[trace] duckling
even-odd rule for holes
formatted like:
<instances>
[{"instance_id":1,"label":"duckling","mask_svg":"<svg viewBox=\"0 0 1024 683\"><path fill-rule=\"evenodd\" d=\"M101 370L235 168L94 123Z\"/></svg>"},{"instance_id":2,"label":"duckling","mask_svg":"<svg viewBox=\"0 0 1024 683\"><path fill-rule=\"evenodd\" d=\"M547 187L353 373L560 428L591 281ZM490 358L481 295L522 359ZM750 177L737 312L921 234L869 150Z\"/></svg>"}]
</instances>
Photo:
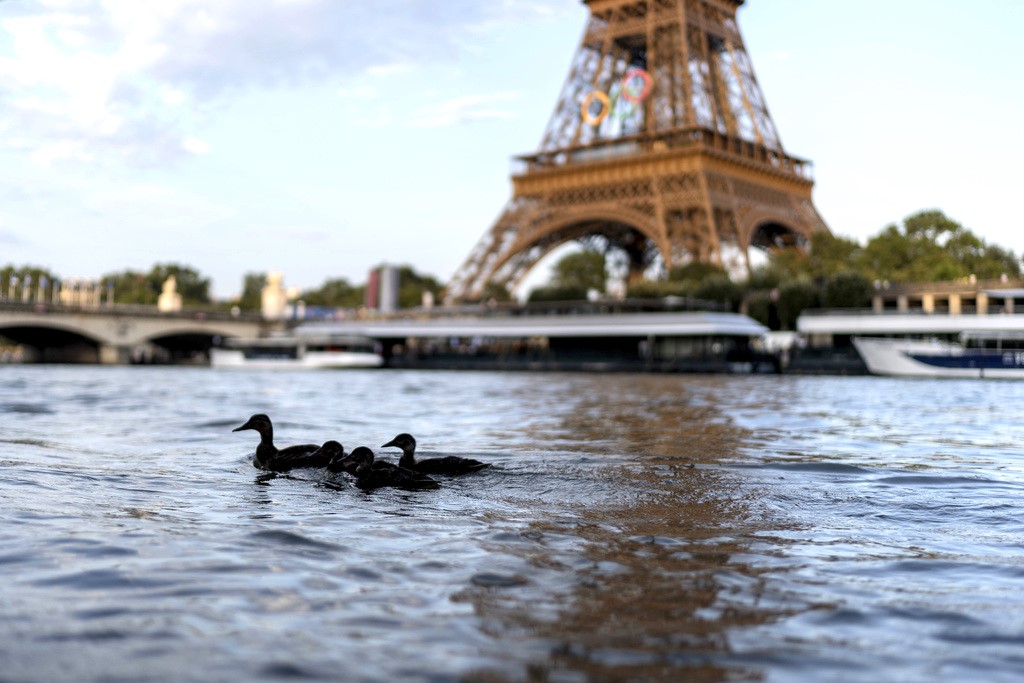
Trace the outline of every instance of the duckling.
<instances>
[{"instance_id":1,"label":"duckling","mask_svg":"<svg viewBox=\"0 0 1024 683\"><path fill-rule=\"evenodd\" d=\"M367 490L385 487L394 487L408 490L439 489L439 483L423 474L389 463L375 460L374 454L369 448L361 446L354 449L351 453L340 460L332 463L332 467L342 467L355 477L357 487Z\"/></svg>"},{"instance_id":2,"label":"duckling","mask_svg":"<svg viewBox=\"0 0 1024 683\"><path fill-rule=\"evenodd\" d=\"M247 422L231 431L254 430L260 434L260 442L256 449L253 465L258 468L276 472L282 472L297 468L324 467L330 461L322 456L313 457L320 447L315 444L301 444L279 449L273 445L273 428L270 418L264 414L253 414Z\"/></svg>"},{"instance_id":3,"label":"duckling","mask_svg":"<svg viewBox=\"0 0 1024 683\"><path fill-rule=\"evenodd\" d=\"M416 441L414 437L407 433L401 433L390 441L382 445L382 447L396 447L401 449L403 453L399 461L399 466L426 474L459 475L477 471L489 466L489 463L485 463L478 460L453 456L425 459L417 461L415 457Z\"/></svg>"}]
</instances>

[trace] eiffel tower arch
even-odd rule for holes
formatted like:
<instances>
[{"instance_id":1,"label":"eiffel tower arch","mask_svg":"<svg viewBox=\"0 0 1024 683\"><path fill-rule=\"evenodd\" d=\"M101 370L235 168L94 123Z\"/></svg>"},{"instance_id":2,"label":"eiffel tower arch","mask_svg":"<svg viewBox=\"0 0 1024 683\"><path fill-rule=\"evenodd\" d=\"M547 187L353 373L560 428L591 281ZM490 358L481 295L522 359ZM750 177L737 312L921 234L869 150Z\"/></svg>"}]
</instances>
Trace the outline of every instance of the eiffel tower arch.
<instances>
[{"instance_id":1,"label":"eiffel tower arch","mask_svg":"<svg viewBox=\"0 0 1024 683\"><path fill-rule=\"evenodd\" d=\"M814 232L828 230L811 201L812 182L810 162L785 153L771 119L736 22L736 12L745 0L582 0L591 12L568 76L537 152L517 158L512 177L513 195L490 230L479 241L447 287L451 301L479 300L490 282L513 290L540 259L564 243L578 240L609 252L624 254L631 283L658 261L666 268L692 260L723 264L723 251L731 245L745 257L751 247L766 249L803 246Z\"/></svg>"}]
</instances>

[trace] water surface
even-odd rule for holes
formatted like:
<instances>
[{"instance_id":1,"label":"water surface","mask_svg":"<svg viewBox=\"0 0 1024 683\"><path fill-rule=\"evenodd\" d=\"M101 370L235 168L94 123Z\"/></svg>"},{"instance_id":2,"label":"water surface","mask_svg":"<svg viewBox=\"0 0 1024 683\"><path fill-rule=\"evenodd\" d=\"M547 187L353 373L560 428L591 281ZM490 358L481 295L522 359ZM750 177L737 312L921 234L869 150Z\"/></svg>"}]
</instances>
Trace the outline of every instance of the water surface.
<instances>
[{"instance_id":1,"label":"water surface","mask_svg":"<svg viewBox=\"0 0 1024 683\"><path fill-rule=\"evenodd\" d=\"M864 378L609 375L388 371L261 373L188 368L0 367L0 657L3 681L344 680L358 681L1019 680L1024 674L1024 486L1017 414L1024 383ZM230 431L258 411L273 417L278 445L327 440L377 448L401 430L417 435L423 455L453 454L487 460L493 467L426 492L335 490L318 485L319 472L267 477L250 466L256 433Z\"/></svg>"}]
</instances>

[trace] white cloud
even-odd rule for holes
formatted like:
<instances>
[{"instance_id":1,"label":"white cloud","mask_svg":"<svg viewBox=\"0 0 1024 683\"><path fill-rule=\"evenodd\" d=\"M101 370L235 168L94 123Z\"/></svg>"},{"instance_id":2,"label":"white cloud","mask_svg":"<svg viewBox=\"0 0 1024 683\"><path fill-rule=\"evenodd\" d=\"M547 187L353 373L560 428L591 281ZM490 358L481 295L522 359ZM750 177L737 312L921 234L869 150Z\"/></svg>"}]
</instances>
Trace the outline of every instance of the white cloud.
<instances>
[{"instance_id":1,"label":"white cloud","mask_svg":"<svg viewBox=\"0 0 1024 683\"><path fill-rule=\"evenodd\" d=\"M81 161L89 161L93 157L86 151L84 143L70 140L63 140L38 146L30 155L31 161L38 166L49 167L55 162L72 160Z\"/></svg>"},{"instance_id":2,"label":"white cloud","mask_svg":"<svg viewBox=\"0 0 1024 683\"><path fill-rule=\"evenodd\" d=\"M210 148L209 144L206 142L197 138L191 137L187 137L183 140L182 145L183 149L193 155L204 155L208 153Z\"/></svg>"},{"instance_id":3,"label":"white cloud","mask_svg":"<svg viewBox=\"0 0 1024 683\"><path fill-rule=\"evenodd\" d=\"M39 160L120 158L136 164L155 164L191 152L179 142L195 136L209 112L236 93L254 88L291 87L309 83L335 82L341 87L363 73L378 77L407 72L433 62L456 59L487 33L511 22L530 20L575 5L575 0L506 0L500 3L482 3L477 0L451 0L441 3L424 0L276 0L270 3L245 0L159 0L24 0L3 5L8 18L0 22L0 127L12 132L5 139L35 140L33 154ZM436 125L508 115L503 110L468 101L421 113L418 125Z\"/></svg>"}]
</instances>

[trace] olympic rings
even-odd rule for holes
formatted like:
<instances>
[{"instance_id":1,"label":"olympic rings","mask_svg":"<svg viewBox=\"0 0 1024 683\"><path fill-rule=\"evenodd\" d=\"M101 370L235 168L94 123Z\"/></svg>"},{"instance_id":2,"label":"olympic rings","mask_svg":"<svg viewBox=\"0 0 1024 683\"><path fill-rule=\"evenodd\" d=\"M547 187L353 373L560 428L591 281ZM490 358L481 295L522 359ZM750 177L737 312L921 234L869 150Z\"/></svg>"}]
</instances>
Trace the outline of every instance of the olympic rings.
<instances>
[{"instance_id":1,"label":"olympic rings","mask_svg":"<svg viewBox=\"0 0 1024 683\"><path fill-rule=\"evenodd\" d=\"M645 70L635 66L629 70L621 80L614 107L617 114L623 119L631 113L627 108L621 105L621 99L635 106L642 102L650 95L653 85L653 77ZM608 95L601 91L592 91L584 99L581 105L581 117L584 123L597 127L613 111L613 105ZM598 115L590 114L590 108L596 98L602 105ZM643 82L642 87L638 91L630 89L635 78L640 78Z\"/></svg>"},{"instance_id":2,"label":"olympic rings","mask_svg":"<svg viewBox=\"0 0 1024 683\"><path fill-rule=\"evenodd\" d=\"M596 126L600 124L610 112L611 108L611 104L608 95L600 91L592 91L585 97L581 106L581 115L584 122L590 125ZM598 115L595 116L590 113L590 106L596 98L602 105Z\"/></svg>"},{"instance_id":3,"label":"olympic rings","mask_svg":"<svg viewBox=\"0 0 1024 683\"><path fill-rule=\"evenodd\" d=\"M635 103L641 102L648 97L653 85L653 80L650 74L644 70L639 68L633 68L626 73L621 82L622 87L621 92L622 97L628 101ZM643 86L638 94L631 92L629 88L634 77L639 77L643 82Z\"/></svg>"}]
</instances>

